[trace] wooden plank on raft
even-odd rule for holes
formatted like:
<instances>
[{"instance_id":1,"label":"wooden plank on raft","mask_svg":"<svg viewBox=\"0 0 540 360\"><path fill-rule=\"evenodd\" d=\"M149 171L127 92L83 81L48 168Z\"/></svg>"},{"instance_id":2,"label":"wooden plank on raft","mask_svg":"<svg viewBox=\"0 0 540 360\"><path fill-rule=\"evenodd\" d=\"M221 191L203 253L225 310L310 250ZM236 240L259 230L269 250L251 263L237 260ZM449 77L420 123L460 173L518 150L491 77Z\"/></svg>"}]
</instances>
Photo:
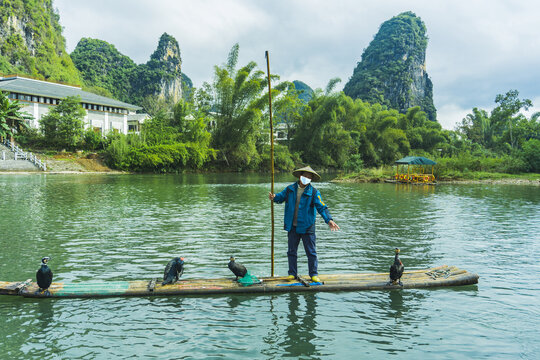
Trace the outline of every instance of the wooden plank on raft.
<instances>
[{"instance_id":1,"label":"wooden plank on raft","mask_svg":"<svg viewBox=\"0 0 540 360\"><path fill-rule=\"evenodd\" d=\"M7 295L19 295L27 297L53 297L74 298L124 296L176 296L218 294L255 293L263 294L274 293L316 291L348 291L426 288L475 284L478 282L478 275L456 267L444 265L435 268L405 271L401 279L403 285L388 285L389 273L359 273L318 275L323 285L313 285L300 276L298 281L291 282L285 277L261 277L262 283L244 287L231 278L197 279L184 278L172 284L162 285L157 279L132 281L97 281L78 283L52 283L48 293L39 292L37 284L28 280L24 282L0 282L0 294Z\"/></svg>"},{"instance_id":2,"label":"wooden plank on raft","mask_svg":"<svg viewBox=\"0 0 540 360\"><path fill-rule=\"evenodd\" d=\"M298 275L300 276L297 276L297 278L303 286L308 287L310 287L309 280L307 282L302 276Z\"/></svg>"},{"instance_id":3,"label":"wooden plank on raft","mask_svg":"<svg viewBox=\"0 0 540 360\"><path fill-rule=\"evenodd\" d=\"M31 279L27 279L26 281L22 282L0 282L0 294L7 295L14 295L18 294L21 290L22 289L31 283Z\"/></svg>"}]
</instances>

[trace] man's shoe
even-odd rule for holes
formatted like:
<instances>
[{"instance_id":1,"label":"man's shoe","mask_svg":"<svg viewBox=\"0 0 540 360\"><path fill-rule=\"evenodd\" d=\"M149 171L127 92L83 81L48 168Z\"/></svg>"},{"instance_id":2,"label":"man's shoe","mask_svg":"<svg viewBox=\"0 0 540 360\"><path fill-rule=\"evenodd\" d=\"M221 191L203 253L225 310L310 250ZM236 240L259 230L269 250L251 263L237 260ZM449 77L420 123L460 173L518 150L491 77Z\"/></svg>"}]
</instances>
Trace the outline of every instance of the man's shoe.
<instances>
[{"instance_id":1,"label":"man's shoe","mask_svg":"<svg viewBox=\"0 0 540 360\"><path fill-rule=\"evenodd\" d=\"M296 279L296 276L292 275L288 275L287 280L291 281Z\"/></svg>"},{"instance_id":2,"label":"man's shoe","mask_svg":"<svg viewBox=\"0 0 540 360\"><path fill-rule=\"evenodd\" d=\"M319 277L317 276L312 276L311 279L313 282L318 282L320 283L321 281Z\"/></svg>"}]
</instances>

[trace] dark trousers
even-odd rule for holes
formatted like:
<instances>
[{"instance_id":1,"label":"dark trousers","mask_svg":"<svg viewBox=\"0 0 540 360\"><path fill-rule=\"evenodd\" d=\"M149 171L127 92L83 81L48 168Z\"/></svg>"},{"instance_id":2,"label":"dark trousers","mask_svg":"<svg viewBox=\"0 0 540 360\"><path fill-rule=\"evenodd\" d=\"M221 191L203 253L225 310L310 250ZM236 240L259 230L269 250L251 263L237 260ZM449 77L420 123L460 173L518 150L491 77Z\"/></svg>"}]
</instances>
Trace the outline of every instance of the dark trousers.
<instances>
[{"instance_id":1,"label":"dark trousers","mask_svg":"<svg viewBox=\"0 0 540 360\"><path fill-rule=\"evenodd\" d=\"M318 275L317 269L318 263L316 249L316 237L315 233L300 234L296 233L296 227L294 227L288 233L288 253L287 251L289 268L288 274L291 275L297 276L298 273L297 268L297 252L300 240L302 240L308 260L309 275L310 277Z\"/></svg>"}]
</instances>

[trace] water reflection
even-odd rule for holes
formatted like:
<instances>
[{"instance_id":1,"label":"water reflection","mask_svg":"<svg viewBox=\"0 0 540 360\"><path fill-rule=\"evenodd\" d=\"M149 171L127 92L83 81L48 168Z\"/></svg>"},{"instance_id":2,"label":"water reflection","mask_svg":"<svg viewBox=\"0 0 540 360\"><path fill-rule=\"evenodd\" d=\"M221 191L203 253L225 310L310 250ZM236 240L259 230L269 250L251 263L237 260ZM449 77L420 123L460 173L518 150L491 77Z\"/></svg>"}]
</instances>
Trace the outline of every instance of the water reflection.
<instances>
[{"instance_id":1,"label":"water reflection","mask_svg":"<svg viewBox=\"0 0 540 360\"><path fill-rule=\"evenodd\" d=\"M314 341L315 337L314 331L317 325L316 316L316 312L317 302L316 295L312 294L302 294L290 293L288 296L288 302L287 325L285 331L285 339L279 344L285 352L285 356L317 358L313 356L319 355ZM300 303L303 299L303 304Z\"/></svg>"},{"instance_id":2,"label":"water reflection","mask_svg":"<svg viewBox=\"0 0 540 360\"><path fill-rule=\"evenodd\" d=\"M402 317L403 313L406 309L404 306L403 301L403 297L402 292L403 291L399 290L388 291L389 297L389 309L393 311L393 316L397 321L397 319ZM390 313L388 315L392 316Z\"/></svg>"},{"instance_id":3,"label":"water reflection","mask_svg":"<svg viewBox=\"0 0 540 360\"><path fill-rule=\"evenodd\" d=\"M36 315L37 325L40 328L45 329L50 326L53 322L54 314L53 300L49 299L38 300L37 303Z\"/></svg>"},{"instance_id":4,"label":"water reflection","mask_svg":"<svg viewBox=\"0 0 540 360\"><path fill-rule=\"evenodd\" d=\"M201 358L216 357L261 358L356 358L360 354L381 359L405 350L407 359L428 354L444 359L450 351L465 358L534 358L538 311L534 305L537 291L534 287L538 266L534 255L540 244L540 192L538 187L461 186L397 186L389 184L317 184L343 231L332 233L324 223L317 221L319 263L321 274L349 272L388 272L397 246L406 269L423 268L446 263L480 273L480 285L446 290L402 290L383 292L368 292L209 297L73 300L33 300L0 297L0 340L5 358L95 358L120 357ZM139 280L162 276L165 264L174 256L187 257L185 278L208 277L232 277L226 263L233 254L256 275L263 276L269 273L270 208L266 196L269 187L267 177L247 174L186 175L0 177L5 210L0 218L3 235L0 240L0 280L22 280L34 277L42 256L51 254L55 281L110 280ZM281 230L282 206L276 209L276 274L286 274L286 233ZM289 174L276 181L278 190L293 181Z\"/></svg>"},{"instance_id":5,"label":"water reflection","mask_svg":"<svg viewBox=\"0 0 540 360\"><path fill-rule=\"evenodd\" d=\"M351 269L339 269L353 272L363 271L386 272L393 260L393 249L397 247L401 249L401 253L406 269L427 267L436 263L440 255L433 251L433 244L438 240L431 228L440 220L435 209L431 205L431 199L437 194L434 186L423 186L383 184L362 184L361 188L357 184L341 187L333 193L336 198L345 199L352 193L356 194L355 198L343 203L336 204L336 209L332 212L334 217L346 217L343 221L342 231L338 246L344 247L356 265ZM338 265L342 258L335 256L331 260Z\"/></svg>"}]
</instances>

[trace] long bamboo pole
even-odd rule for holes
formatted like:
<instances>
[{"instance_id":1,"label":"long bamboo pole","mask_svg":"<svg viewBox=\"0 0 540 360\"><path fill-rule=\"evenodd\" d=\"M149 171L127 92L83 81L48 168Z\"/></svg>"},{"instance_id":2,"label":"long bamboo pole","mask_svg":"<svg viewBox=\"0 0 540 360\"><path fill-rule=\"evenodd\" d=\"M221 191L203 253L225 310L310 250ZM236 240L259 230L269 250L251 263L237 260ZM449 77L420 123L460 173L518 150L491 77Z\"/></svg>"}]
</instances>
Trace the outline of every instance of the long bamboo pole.
<instances>
[{"instance_id":1,"label":"long bamboo pole","mask_svg":"<svg viewBox=\"0 0 540 360\"><path fill-rule=\"evenodd\" d=\"M273 132L272 109L271 84L270 79L269 54L268 51L265 51L265 55L267 63L268 88L269 102L270 133L270 141L271 147L270 151L271 173L271 192L274 193L274 149ZM271 201L271 276L274 277L274 203L275 202Z\"/></svg>"}]
</instances>

